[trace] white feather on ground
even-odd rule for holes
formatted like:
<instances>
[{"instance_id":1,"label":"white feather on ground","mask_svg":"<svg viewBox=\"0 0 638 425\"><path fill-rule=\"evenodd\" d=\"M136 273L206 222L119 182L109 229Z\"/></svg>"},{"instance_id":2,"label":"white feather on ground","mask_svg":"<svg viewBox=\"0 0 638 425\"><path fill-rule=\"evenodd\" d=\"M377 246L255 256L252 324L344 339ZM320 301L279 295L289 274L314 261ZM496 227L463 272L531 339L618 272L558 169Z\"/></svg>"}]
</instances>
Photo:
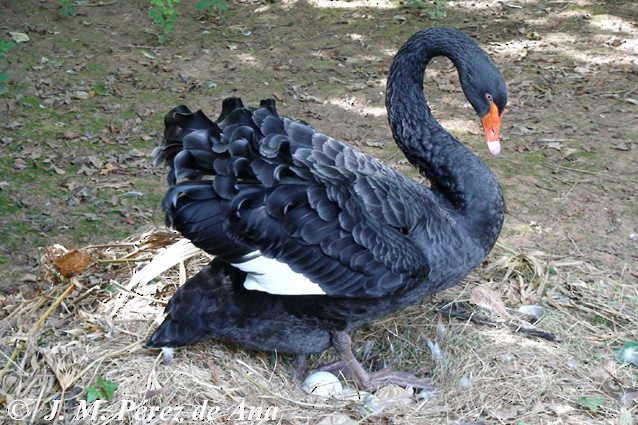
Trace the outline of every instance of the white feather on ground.
<instances>
[{"instance_id":1,"label":"white feather on ground","mask_svg":"<svg viewBox=\"0 0 638 425\"><path fill-rule=\"evenodd\" d=\"M204 251L196 247L187 238L182 238L164 250L160 252L153 258L151 262L138 271L133 275L129 284L129 289L138 285L144 285L151 281L170 268Z\"/></svg>"}]
</instances>

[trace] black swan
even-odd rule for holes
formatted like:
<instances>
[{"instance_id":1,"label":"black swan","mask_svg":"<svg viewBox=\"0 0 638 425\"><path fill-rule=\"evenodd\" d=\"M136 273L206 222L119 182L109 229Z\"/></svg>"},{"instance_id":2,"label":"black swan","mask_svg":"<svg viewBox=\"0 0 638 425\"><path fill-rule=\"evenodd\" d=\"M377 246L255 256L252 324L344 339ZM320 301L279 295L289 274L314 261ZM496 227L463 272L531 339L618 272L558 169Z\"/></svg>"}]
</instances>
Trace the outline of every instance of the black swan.
<instances>
[{"instance_id":1,"label":"black swan","mask_svg":"<svg viewBox=\"0 0 638 425\"><path fill-rule=\"evenodd\" d=\"M167 305L165 320L148 340L147 347L175 347L210 339L229 340L244 348L297 354L302 358L334 346L341 360L335 364L362 389L374 390L385 384L426 388L429 380L387 369L369 374L353 356L349 331L417 302L460 281L485 258L499 235L504 217L504 202L498 181L484 164L434 119L423 95L424 71L434 56L447 56L457 69L464 94L482 121L490 153L499 154L499 129L507 98L505 81L489 57L471 38L454 29L434 28L418 31L402 46L393 60L387 79L386 107L393 137L409 161L432 183L428 189L378 160L346 144L317 132L306 123L279 116L272 100L262 101L258 108L246 108L238 98L225 98L219 118L213 122L200 111L193 112L181 105L166 114L164 140L153 152L155 164L167 163L169 189L163 201L167 223L215 258L178 290Z\"/></svg>"}]
</instances>

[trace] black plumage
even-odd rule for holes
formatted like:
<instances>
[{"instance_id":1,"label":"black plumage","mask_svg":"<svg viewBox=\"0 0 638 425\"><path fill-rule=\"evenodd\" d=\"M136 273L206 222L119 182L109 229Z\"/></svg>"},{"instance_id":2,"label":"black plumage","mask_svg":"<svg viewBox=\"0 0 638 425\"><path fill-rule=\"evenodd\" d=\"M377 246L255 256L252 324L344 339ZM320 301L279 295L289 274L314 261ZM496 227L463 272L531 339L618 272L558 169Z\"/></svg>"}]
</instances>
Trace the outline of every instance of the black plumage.
<instances>
[{"instance_id":1,"label":"black plumage","mask_svg":"<svg viewBox=\"0 0 638 425\"><path fill-rule=\"evenodd\" d=\"M432 56L448 56L457 68L466 96L485 124L487 115L497 120L496 135L507 96L503 78L488 57L470 38L455 30L436 28L417 32L398 52L389 71L386 104L394 138L410 162L432 183L428 189L378 160L346 144L318 132L305 123L278 115L273 100L262 101L258 108L246 108L238 98L226 98L216 122L181 105L166 114L164 141L154 152L155 165L167 164L169 189L163 201L167 223L216 259L179 289L166 307L167 318L147 342L152 347L184 345L211 338L230 340L247 348L303 354L320 352L333 344L341 355L350 350L346 333L361 325L405 307L457 283L485 258L498 236L503 220L504 203L498 183L486 165L440 126L429 111L422 89L425 68ZM273 263L270 258L316 285L313 290L297 292L294 279L251 291L245 288L251 278L261 279L269 272L249 269ZM380 386L373 376L350 370L358 384L369 389ZM383 382L405 382L386 374ZM491 152L497 141L488 139Z\"/></svg>"}]
</instances>

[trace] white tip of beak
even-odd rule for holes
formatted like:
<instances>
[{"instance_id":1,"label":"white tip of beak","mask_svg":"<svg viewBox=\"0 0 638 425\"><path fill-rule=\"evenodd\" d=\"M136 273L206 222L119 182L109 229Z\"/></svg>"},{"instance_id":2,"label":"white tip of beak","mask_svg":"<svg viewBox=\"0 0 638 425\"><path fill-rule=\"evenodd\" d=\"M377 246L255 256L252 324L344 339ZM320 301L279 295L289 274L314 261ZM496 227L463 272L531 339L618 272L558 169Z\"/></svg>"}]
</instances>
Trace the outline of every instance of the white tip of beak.
<instances>
[{"instance_id":1,"label":"white tip of beak","mask_svg":"<svg viewBox=\"0 0 638 425\"><path fill-rule=\"evenodd\" d=\"M489 151L491 155L496 156L500 153L501 149L500 140L495 140L497 141L488 141L487 143Z\"/></svg>"}]
</instances>

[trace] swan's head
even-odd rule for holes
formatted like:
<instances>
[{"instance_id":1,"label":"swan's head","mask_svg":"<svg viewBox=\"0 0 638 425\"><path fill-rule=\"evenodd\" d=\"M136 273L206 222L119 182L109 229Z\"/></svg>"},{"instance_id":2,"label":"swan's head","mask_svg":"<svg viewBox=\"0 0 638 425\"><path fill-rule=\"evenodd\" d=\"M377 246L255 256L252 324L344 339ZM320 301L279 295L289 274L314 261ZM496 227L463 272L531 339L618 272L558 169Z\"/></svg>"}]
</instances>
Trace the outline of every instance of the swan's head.
<instances>
[{"instance_id":1,"label":"swan's head","mask_svg":"<svg viewBox=\"0 0 638 425\"><path fill-rule=\"evenodd\" d=\"M499 137L502 118L507 102L507 89L503 78L497 68L486 56L483 60L473 62L474 66L468 66L466 70L460 76L461 84L464 92L468 100L481 120L485 134L487 145L491 154L495 156L499 154L501 149Z\"/></svg>"}]
</instances>

